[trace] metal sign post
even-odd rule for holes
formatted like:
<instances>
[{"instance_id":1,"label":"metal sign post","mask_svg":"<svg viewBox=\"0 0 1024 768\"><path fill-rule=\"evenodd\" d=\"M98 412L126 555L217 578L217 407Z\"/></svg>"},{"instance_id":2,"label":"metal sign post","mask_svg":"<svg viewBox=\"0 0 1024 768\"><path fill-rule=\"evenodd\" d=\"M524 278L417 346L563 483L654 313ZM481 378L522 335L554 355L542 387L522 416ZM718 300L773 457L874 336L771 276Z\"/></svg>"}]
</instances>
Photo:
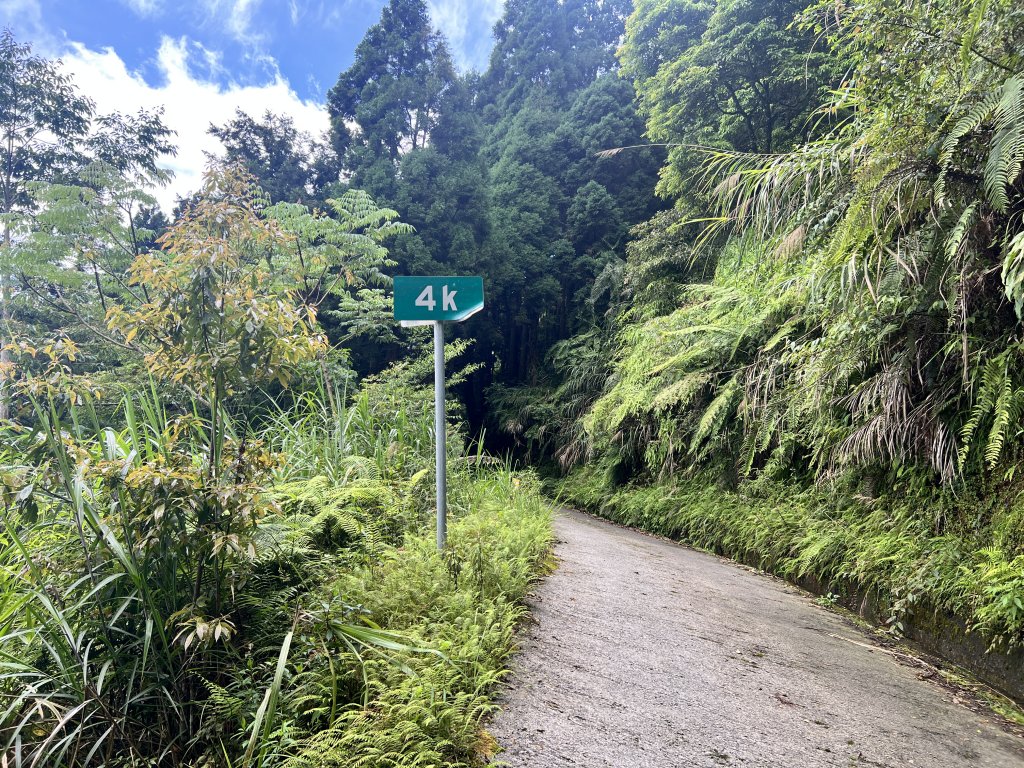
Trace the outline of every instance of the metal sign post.
<instances>
[{"instance_id":1,"label":"metal sign post","mask_svg":"<svg viewBox=\"0 0 1024 768\"><path fill-rule=\"evenodd\" d=\"M435 398L435 463L436 485L436 539L438 551L442 551L445 547L447 531L446 462L446 421L445 396L444 325L442 321L434 321L434 376Z\"/></svg>"},{"instance_id":2,"label":"metal sign post","mask_svg":"<svg viewBox=\"0 0 1024 768\"><path fill-rule=\"evenodd\" d=\"M432 325L434 330L435 416L435 460L437 521L436 526L437 548L442 552L446 544L447 530L446 424L445 395L444 322L461 322L484 308L483 282L481 277L395 277L394 282L394 316L404 327Z\"/></svg>"}]
</instances>

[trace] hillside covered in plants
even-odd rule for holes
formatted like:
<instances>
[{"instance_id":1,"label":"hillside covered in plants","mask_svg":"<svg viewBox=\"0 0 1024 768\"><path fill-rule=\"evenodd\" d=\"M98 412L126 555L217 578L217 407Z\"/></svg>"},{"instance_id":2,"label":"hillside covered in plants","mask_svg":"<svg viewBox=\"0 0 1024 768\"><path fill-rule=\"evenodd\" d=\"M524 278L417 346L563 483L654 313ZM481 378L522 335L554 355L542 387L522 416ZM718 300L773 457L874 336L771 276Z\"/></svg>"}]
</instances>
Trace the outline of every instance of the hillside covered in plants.
<instances>
[{"instance_id":1,"label":"hillside covered in plants","mask_svg":"<svg viewBox=\"0 0 1024 768\"><path fill-rule=\"evenodd\" d=\"M612 260L593 290L594 323L550 350L548 376L535 386L495 392L504 424L535 459L556 464L568 475L559 485L565 498L619 520L664 533L844 595L874 594L894 631L937 610L957 617L1001 653L1024 642L1024 511L1020 481L1024 360L1021 343L1024 188L1024 74L1022 9L1010 2L703 3L640 1L629 18L619 55L620 75L634 85L648 140L668 150L656 190L670 206L633 229L624 260ZM608 147L609 160L652 149Z\"/></svg>"},{"instance_id":2,"label":"hillside covered in plants","mask_svg":"<svg viewBox=\"0 0 1024 768\"><path fill-rule=\"evenodd\" d=\"M424 0L388 0L326 95L327 133L311 137L271 106L207 128L220 145L199 187L165 211L156 202L176 140L158 108L102 114L61 66L7 29L0 40L0 765L78 767L475 765L496 748L481 725L506 667L531 584L550 566L551 514L541 490L590 511L747 562L844 599L869 594L894 634L941 613L961 623L996 655L1019 650L1024 637L1024 325L1024 7L1012 0L758 0L506 0L485 71L460 71ZM483 275L486 309L452 331L448 348L451 537L444 552L434 551L432 376L427 335L393 320L394 275Z\"/></svg>"}]
</instances>

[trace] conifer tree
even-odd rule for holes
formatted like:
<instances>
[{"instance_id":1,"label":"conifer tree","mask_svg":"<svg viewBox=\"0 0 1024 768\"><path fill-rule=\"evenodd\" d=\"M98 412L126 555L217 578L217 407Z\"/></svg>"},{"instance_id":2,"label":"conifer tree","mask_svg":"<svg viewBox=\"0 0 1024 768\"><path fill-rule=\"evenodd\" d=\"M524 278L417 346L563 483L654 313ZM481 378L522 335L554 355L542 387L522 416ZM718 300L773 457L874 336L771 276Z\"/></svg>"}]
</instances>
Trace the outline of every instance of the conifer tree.
<instances>
[{"instance_id":1,"label":"conifer tree","mask_svg":"<svg viewBox=\"0 0 1024 768\"><path fill-rule=\"evenodd\" d=\"M327 96L333 145L352 177L353 186L388 199L393 197L397 166L403 154L427 145L437 124L440 101L456 76L445 39L432 29L426 3L421 0L391 0L382 12L380 23L369 29L357 48L352 66L342 74Z\"/></svg>"}]
</instances>

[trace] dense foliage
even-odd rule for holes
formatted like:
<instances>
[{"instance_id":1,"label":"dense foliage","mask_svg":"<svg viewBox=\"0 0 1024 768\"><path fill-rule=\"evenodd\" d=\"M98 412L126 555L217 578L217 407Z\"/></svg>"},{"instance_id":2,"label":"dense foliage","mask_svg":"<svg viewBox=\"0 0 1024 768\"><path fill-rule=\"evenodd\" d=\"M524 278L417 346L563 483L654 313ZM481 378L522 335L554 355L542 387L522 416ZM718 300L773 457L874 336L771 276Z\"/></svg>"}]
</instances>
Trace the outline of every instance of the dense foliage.
<instances>
[{"instance_id":1,"label":"dense foliage","mask_svg":"<svg viewBox=\"0 0 1024 768\"><path fill-rule=\"evenodd\" d=\"M322 281L361 285L356 275L379 268L393 216L352 191L331 204L336 217L326 220L300 207L266 209L263 194L243 171L212 170L201 193L161 238L162 251L140 252L124 272L122 297L109 297L104 331L145 368L150 383L125 390L74 371L78 350L70 338L16 350L36 366L20 366L13 384L19 419L1 426L0 483L3 523L0 533L0 753L8 765L116 766L302 766L468 764L488 743L479 722L490 709L489 691L501 677L526 589L545 563L551 522L534 480L465 450L456 428L450 443L451 544L439 554L433 544L433 498L427 490L434 457L429 359L416 357L362 382L352 399L315 323ZM378 303L371 288L346 295L355 309ZM288 397L269 397L270 385L293 386ZM292 256L305 237L311 239L304 259ZM466 344L448 350L454 361Z\"/></svg>"},{"instance_id":2,"label":"dense foliage","mask_svg":"<svg viewBox=\"0 0 1024 768\"><path fill-rule=\"evenodd\" d=\"M463 765L487 745L479 720L492 709L487 692L501 677L524 594L547 555L550 515L531 477L478 463L452 441L450 545L443 557L434 548L428 472L433 460L431 404L415 365L366 383L351 404L329 388L310 393L254 430L241 425L178 412L156 392L127 394L116 411L124 428L101 426L91 399L60 414L54 402L40 403L38 430L15 437L3 451L4 531L0 536L0 656L4 661L0 742L10 765L121 766L160 765L330 766Z\"/></svg>"},{"instance_id":3,"label":"dense foliage","mask_svg":"<svg viewBox=\"0 0 1024 768\"><path fill-rule=\"evenodd\" d=\"M452 547L439 557L427 536L431 430L422 335L393 327L388 292L391 274L485 274L487 307L448 352L464 358L452 420L497 427L522 458L568 473L560 489L577 504L834 590L873 592L897 629L935 609L955 614L1001 649L1024 642L1024 541L1019 463L1024 457L1024 9L1010 0L799 2L792 0L507 0L486 72L459 74L423 0L390 0L329 94L330 133L312 138L272 111L209 127L225 148L203 184L167 219L151 197L171 138L158 113L99 116L58 67L6 33L0 39L0 323L0 471L4 524L0 537L0 758L18 765L460 765L489 746L478 725L508 652L522 596L543 562L550 530L532 475L517 475L452 439Z\"/></svg>"},{"instance_id":4,"label":"dense foliage","mask_svg":"<svg viewBox=\"0 0 1024 768\"><path fill-rule=\"evenodd\" d=\"M877 591L898 616L939 608L958 615L999 644L1020 643L1024 550L1016 532L1022 435L1020 337L1024 138L1024 68L1021 8L1010 2L796 4L638 2L629 20L619 59L636 87L649 138L670 146L658 189L674 206L633 230L626 262L608 285L595 284L594 299L607 309L589 331L557 346L549 358L555 377L540 387L499 392L503 421L535 455L558 459L566 469L583 464L563 487L570 497L611 514L789 574L814 576L824 587Z\"/></svg>"},{"instance_id":5,"label":"dense foliage","mask_svg":"<svg viewBox=\"0 0 1024 768\"><path fill-rule=\"evenodd\" d=\"M266 189L282 195L304 182L308 190L291 195L308 200L339 194L345 187L367 191L379 204L392 208L415 230L396 238L390 250L399 274L484 274L488 299L484 314L475 320L473 358L483 366L463 391L474 426L485 420L483 387L495 380L507 383L534 382L542 375L544 354L551 345L585 328L594 315L587 300L592 282L608 267L624 259L629 227L643 221L663 205L653 194L661 155L649 152L599 159L598 150L641 142L644 126L634 104L633 87L619 76L614 53L631 7L629 2L523 0L509 3L495 30L496 44L487 72L459 75L454 69L446 40L431 28L427 5L421 0L391 0L356 50L353 64L341 73L327 100L332 125L328 145L297 136L286 120L267 114L261 121L242 115L226 126L210 128L224 143L229 158L244 163ZM378 369L389 353L356 340L351 346L356 367L363 372Z\"/></svg>"},{"instance_id":6,"label":"dense foliage","mask_svg":"<svg viewBox=\"0 0 1024 768\"><path fill-rule=\"evenodd\" d=\"M0 763L15 766L239 766L468 765L495 746L480 726L510 653L526 590L546 565L551 519L534 478L467 447L459 403L450 410L449 545L439 554L433 542L433 411L428 383L432 369L421 337L396 338L387 291L395 262L387 249L414 229L365 191L340 182L342 152L298 134L287 119L241 115L215 132L228 151L169 220L154 208L152 187L167 179L158 162L172 147L159 115L97 116L60 69L5 33L0 40L0 126L3 130L2 360L0 385ZM387 350L392 363L372 377L358 376L349 363L356 340ZM478 368L469 361L449 377L457 386ZM472 346L458 340L446 350L452 364Z\"/></svg>"}]
</instances>

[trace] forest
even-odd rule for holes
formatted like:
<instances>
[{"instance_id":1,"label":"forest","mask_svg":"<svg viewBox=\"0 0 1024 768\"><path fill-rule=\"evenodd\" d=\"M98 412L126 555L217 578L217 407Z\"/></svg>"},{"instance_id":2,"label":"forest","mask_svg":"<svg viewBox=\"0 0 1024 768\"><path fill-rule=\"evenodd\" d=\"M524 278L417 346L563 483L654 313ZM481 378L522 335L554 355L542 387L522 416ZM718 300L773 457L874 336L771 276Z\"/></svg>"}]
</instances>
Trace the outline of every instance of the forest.
<instances>
[{"instance_id":1,"label":"forest","mask_svg":"<svg viewBox=\"0 0 1024 768\"><path fill-rule=\"evenodd\" d=\"M327 95L330 131L310 137L273 109L208 127L223 151L210 159L202 185L167 213L155 201L176 139L157 110L100 115L59 64L7 30L0 37L0 496L0 763L13 766L478 766L496 750L485 728L533 583L551 567L551 498L844 596L872 593L892 634L938 611L954 617L998 655L1024 646L1024 396L1024 6L1011 0L507 0L486 71L459 71L423 0L390 0ZM483 275L487 306L447 344L451 539L442 554L433 549L433 409L428 335L392 320L391 279L396 275Z\"/></svg>"}]
</instances>

